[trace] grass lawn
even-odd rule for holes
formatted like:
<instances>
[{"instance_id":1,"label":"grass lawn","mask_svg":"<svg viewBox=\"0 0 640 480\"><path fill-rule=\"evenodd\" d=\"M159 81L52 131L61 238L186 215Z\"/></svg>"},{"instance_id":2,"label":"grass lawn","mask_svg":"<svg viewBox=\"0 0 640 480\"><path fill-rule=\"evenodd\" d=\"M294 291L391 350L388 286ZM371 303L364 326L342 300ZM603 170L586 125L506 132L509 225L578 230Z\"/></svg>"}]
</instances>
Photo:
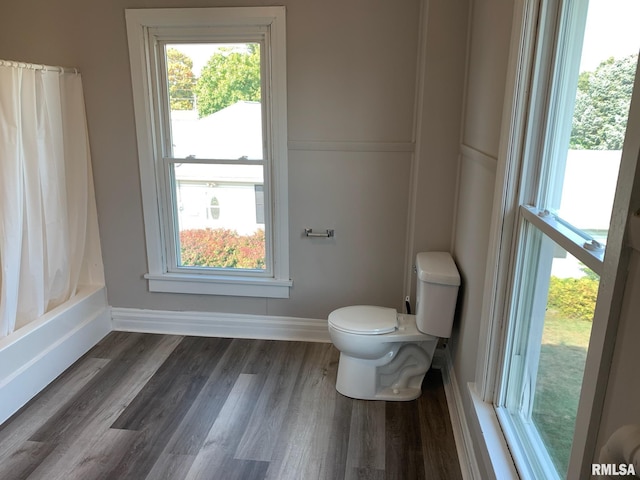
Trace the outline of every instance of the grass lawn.
<instances>
[{"instance_id":1,"label":"grass lawn","mask_svg":"<svg viewBox=\"0 0 640 480\"><path fill-rule=\"evenodd\" d=\"M533 419L556 467L561 475L566 475L574 430L577 410L592 323L588 321L561 318L551 310L546 314L533 409Z\"/></svg>"}]
</instances>

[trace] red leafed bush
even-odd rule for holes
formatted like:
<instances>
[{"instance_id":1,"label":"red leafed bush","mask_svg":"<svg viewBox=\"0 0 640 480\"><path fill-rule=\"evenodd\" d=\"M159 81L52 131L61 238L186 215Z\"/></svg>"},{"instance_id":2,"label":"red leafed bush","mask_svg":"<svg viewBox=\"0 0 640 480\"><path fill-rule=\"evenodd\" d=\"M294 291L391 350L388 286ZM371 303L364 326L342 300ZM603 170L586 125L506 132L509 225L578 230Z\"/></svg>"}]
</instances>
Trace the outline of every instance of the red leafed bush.
<instances>
[{"instance_id":1,"label":"red leafed bush","mask_svg":"<svg viewBox=\"0 0 640 480\"><path fill-rule=\"evenodd\" d=\"M251 235L240 235L235 230L223 229L193 229L180 231L180 244L181 266L188 266L251 269L265 269L265 235L263 230L259 230Z\"/></svg>"}]
</instances>

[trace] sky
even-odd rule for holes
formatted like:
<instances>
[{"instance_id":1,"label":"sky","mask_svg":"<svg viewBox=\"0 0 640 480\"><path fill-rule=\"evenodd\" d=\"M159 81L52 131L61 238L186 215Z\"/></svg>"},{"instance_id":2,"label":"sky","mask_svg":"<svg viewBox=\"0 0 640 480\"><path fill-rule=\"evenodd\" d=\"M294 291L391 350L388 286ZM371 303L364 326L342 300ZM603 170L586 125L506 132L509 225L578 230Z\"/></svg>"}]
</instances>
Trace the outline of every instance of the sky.
<instances>
[{"instance_id":1,"label":"sky","mask_svg":"<svg viewBox=\"0 0 640 480\"><path fill-rule=\"evenodd\" d=\"M196 78L200 76L200 71L206 64L216 50L216 45L209 43L205 43L199 44L196 43L192 44L187 44L171 45L171 47L175 48L189 56L193 61L193 68L192 70ZM225 46L232 46L230 45L219 44L218 47Z\"/></svg>"},{"instance_id":2,"label":"sky","mask_svg":"<svg viewBox=\"0 0 640 480\"><path fill-rule=\"evenodd\" d=\"M640 0L590 0L581 65L581 71L592 71L603 61L610 57L621 58L640 51Z\"/></svg>"}]
</instances>

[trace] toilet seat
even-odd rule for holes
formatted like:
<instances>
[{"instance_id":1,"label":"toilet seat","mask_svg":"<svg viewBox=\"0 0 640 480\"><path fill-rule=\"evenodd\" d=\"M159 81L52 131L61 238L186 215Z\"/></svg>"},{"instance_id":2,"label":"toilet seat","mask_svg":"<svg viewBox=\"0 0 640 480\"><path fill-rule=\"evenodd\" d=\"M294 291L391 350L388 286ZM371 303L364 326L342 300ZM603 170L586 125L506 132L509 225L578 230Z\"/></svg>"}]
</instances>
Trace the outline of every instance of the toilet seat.
<instances>
[{"instance_id":1,"label":"toilet seat","mask_svg":"<svg viewBox=\"0 0 640 480\"><path fill-rule=\"evenodd\" d=\"M394 332L398 326L397 311L391 308L374 306L350 306L337 309L329 314L328 320L330 325L337 330L348 333L363 335L379 335Z\"/></svg>"}]
</instances>

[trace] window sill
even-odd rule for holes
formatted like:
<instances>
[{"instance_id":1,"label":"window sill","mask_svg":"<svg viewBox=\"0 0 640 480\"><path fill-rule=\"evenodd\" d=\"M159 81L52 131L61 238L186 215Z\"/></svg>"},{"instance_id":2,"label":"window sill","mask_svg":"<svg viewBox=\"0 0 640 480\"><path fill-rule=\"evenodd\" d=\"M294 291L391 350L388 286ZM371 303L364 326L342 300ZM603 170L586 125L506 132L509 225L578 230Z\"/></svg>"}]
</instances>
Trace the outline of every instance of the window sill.
<instances>
[{"instance_id":1,"label":"window sill","mask_svg":"<svg viewBox=\"0 0 640 480\"><path fill-rule=\"evenodd\" d=\"M485 443L482 446L485 459L488 455L489 462L485 461L485 468L492 470L488 472L493 478L500 479L511 479L516 480L520 478L518 474L498 420L493 405L483 401L477 393L473 384L469 382L468 387L469 393L473 403L474 411L482 436L480 440Z\"/></svg>"},{"instance_id":2,"label":"window sill","mask_svg":"<svg viewBox=\"0 0 640 480\"><path fill-rule=\"evenodd\" d=\"M176 293L255 297L278 298L289 298L289 291L293 281L268 278L261 278L245 276L236 276L232 278L223 276L174 273L166 273L164 274L147 274L143 276L149 281L149 290L153 292Z\"/></svg>"}]
</instances>

